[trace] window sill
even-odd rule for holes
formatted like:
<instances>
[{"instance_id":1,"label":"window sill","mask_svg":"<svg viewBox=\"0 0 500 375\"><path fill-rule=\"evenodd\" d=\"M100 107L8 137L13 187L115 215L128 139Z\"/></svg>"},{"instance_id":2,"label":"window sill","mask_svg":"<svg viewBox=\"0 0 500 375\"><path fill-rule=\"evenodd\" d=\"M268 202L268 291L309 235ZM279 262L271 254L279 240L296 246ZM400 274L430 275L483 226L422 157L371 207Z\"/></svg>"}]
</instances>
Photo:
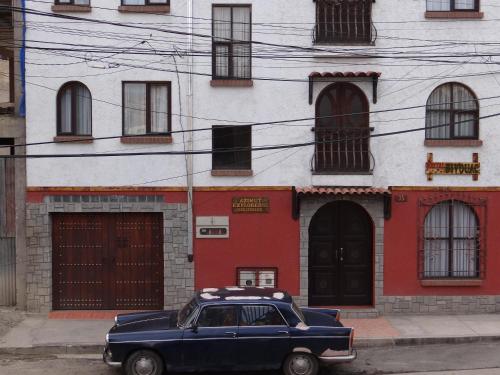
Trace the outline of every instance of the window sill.
<instances>
[{"instance_id":1,"label":"window sill","mask_svg":"<svg viewBox=\"0 0 500 375\"><path fill-rule=\"evenodd\" d=\"M156 136L124 136L120 138L121 143L128 144L171 144L173 140L172 136L162 135L158 135Z\"/></svg>"},{"instance_id":2,"label":"window sill","mask_svg":"<svg viewBox=\"0 0 500 375\"><path fill-rule=\"evenodd\" d=\"M425 18L430 19L438 18L443 19L481 19L485 16L483 12L471 11L426 11L425 14Z\"/></svg>"},{"instance_id":3,"label":"window sill","mask_svg":"<svg viewBox=\"0 0 500 375\"><path fill-rule=\"evenodd\" d=\"M91 12L91 6L83 5L64 5L61 4L57 5L52 5L52 7L51 8L53 12L78 12L82 13L87 12Z\"/></svg>"},{"instance_id":4,"label":"window sill","mask_svg":"<svg viewBox=\"0 0 500 375\"><path fill-rule=\"evenodd\" d=\"M238 177L253 176L253 170L249 170L243 169L241 170L212 170L211 173L212 176L222 177L226 176L227 177Z\"/></svg>"},{"instance_id":5,"label":"window sill","mask_svg":"<svg viewBox=\"0 0 500 375\"><path fill-rule=\"evenodd\" d=\"M479 147L483 145L483 140L464 139L442 140L438 140L428 139L424 141L424 145L428 147Z\"/></svg>"},{"instance_id":6,"label":"window sill","mask_svg":"<svg viewBox=\"0 0 500 375\"><path fill-rule=\"evenodd\" d=\"M118 7L118 12L131 13L170 13L170 5L122 5Z\"/></svg>"},{"instance_id":7,"label":"window sill","mask_svg":"<svg viewBox=\"0 0 500 375\"><path fill-rule=\"evenodd\" d=\"M426 280L421 280L421 285L425 287L477 287L482 286L483 280L479 279L436 279L432 280L431 278Z\"/></svg>"},{"instance_id":8,"label":"window sill","mask_svg":"<svg viewBox=\"0 0 500 375\"><path fill-rule=\"evenodd\" d=\"M93 143L94 139L92 136L73 136L67 135L61 136L63 135L59 136L56 136L53 138L54 142L59 143Z\"/></svg>"},{"instance_id":9,"label":"window sill","mask_svg":"<svg viewBox=\"0 0 500 375\"><path fill-rule=\"evenodd\" d=\"M233 79L235 80L227 79L214 79L210 81L210 85L213 87L253 87L253 80L247 79Z\"/></svg>"}]
</instances>

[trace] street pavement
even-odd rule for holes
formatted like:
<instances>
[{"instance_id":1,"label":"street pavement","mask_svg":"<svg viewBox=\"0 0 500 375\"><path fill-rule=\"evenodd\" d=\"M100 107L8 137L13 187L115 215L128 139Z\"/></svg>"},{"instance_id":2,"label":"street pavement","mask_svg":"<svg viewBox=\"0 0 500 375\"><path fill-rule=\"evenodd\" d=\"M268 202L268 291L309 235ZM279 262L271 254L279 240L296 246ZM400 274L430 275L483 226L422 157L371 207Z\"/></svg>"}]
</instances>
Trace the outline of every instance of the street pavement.
<instances>
[{"instance_id":1,"label":"street pavement","mask_svg":"<svg viewBox=\"0 0 500 375\"><path fill-rule=\"evenodd\" d=\"M359 350L359 358L353 363L323 370L321 375L362 375L405 374L414 373L420 375L500 375L500 359L498 343L475 343L473 344L434 345L368 348ZM0 358L0 375L37 375L41 374L60 375L116 375L120 374L119 370L107 368L98 355L12 355L2 354ZM255 372L251 375L276 375L281 373L276 371L274 372ZM227 373L223 375L238 375L243 373Z\"/></svg>"},{"instance_id":2,"label":"street pavement","mask_svg":"<svg viewBox=\"0 0 500 375\"><path fill-rule=\"evenodd\" d=\"M342 324L355 328L355 344L359 347L365 347L416 344L421 344L468 341L500 341L500 314L479 314L477 315L443 315L385 316L374 319L342 319ZM10 348L37 348L61 346L75 349L92 346L96 347L103 344L105 335L113 323L113 312L106 315L97 315L94 319L79 312L46 316L42 314L25 316L22 321L13 327L5 334L0 336L0 352Z\"/></svg>"}]
</instances>

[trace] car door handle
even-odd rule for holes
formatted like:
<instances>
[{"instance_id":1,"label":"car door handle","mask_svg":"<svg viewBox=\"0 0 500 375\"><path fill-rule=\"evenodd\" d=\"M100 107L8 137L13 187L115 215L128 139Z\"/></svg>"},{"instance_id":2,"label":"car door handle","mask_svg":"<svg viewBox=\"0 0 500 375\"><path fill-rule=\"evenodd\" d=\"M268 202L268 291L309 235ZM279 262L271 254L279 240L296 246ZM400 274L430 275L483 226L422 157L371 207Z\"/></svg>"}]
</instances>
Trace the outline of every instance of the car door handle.
<instances>
[{"instance_id":1,"label":"car door handle","mask_svg":"<svg viewBox=\"0 0 500 375\"><path fill-rule=\"evenodd\" d=\"M227 336L229 336L233 337L233 338L237 336L236 332L226 332L224 334Z\"/></svg>"},{"instance_id":2,"label":"car door handle","mask_svg":"<svg viewBox=\"0 0 500 375\"><path fill-rule=\"evenodd\" d=\"M281 330L276 332L279 334L290 334L288 333L290 332Z\"/></svg>"}]
</instances>

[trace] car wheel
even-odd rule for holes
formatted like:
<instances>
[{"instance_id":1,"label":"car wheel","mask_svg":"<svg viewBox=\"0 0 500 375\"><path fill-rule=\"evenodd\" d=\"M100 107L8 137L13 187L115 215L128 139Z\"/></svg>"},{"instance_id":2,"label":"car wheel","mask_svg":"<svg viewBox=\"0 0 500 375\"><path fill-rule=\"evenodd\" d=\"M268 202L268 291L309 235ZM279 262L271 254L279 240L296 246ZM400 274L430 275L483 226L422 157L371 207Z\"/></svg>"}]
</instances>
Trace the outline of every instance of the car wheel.
<instances>
[{"instance_id":1,"label":"car wheel","mask_svg":"<svg viewBox=\"0 0 500 375\"><path fill-rule=\"evenodd\" d=\"M159 355L152 351L146 350L141 350L133 353L127 360L125 366L125 371L126 375L161 375L163 372L163 364L162 360Z\"/></svg>"},{"instance_id":2,"label":"car wheel","mask_svg":"<svg viewBox=\"0 0 500 375\"><path fill-rule=\"evenodd\" d=\"M318 371L318 360L313 355L306 353L297 352L289 355L286 359L283 365L283 371L285 375L316 375Z\"/></svg>"}]
</instances>

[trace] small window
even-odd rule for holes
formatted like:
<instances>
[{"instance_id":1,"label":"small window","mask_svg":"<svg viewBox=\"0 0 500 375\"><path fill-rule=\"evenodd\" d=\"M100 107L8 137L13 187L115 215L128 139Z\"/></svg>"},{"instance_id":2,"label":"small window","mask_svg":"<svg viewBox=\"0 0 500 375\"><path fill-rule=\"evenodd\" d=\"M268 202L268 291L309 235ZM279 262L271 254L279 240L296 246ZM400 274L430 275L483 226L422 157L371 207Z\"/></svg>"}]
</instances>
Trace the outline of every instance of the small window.
<instances>
[{"instance_id":1,"label":"small window","mask_svg":"<svg viewBox=\"0 0 500 375\"><path fill-rule=\"evenodd\" d=\"M213 7L213 19L212 23L213 35L212 51L213 67L213 79L251 79L251 6L225 6L217 5Z\"/></svg>"},{"instance_id":2,"label":"small window","mask_svg":"<svg viewBox=\"0 0 500 375\"><path fill-rule=\"evenodd\" d=\"M240 326L282 326L286 325L282 317L279 313L274 306L266 305L247 305L242 307L241 311L240 322Z\"/></svg>"},{"instance_id":3,"label":"small window","mask_svg":"<svg viewBox=\"0 0 500 375\"><path fill-rule=\"evenodd\" d=\"M89 6L90 4L90 0L55 0L55 4L58 5L74 5Z\"/></svg>"},{"instance_id":4,"label":"small window","mask_svg":"<svg viewBox=\"0 0 500 375\"><path fill-rule=\"evenodd\" d=\"M57 101L57 111L58 135L89 136L92 134L92 99L89 89L83 84L79 82L70 82L61 87L58 94Z\"/></svg>"},{"instance_id":5,"label":"small window","mask_svg":"<svg viewBox=\"0 0 500 375\"><path fill-rule=\"evenodd\" d=\"M273 288L277 287L277 268L238 268L237 272L238 276L237 284L242 287L251 287L255 286Z\"/></svg>"},{"instance_id":6,"label":"small window","mask_svg":"<svg viewBox=\"0 0 500 375\"><path fill-rule=\"evenodd\" d=\"M208 306L202 310L198 319L198 327L220 327L237 326L237 311L235 306Z\"/></svg>"},{"instance_id":7,"label":"small window","mask_svg":"<svg viewBox=\"0 0 500 375\"><path fill-rule=\"evenodd\" d=\"M425 217L424 230L424 278L479 278L480 262L480 235L478 218L473 208L462 202L453 200L448 200L433 206Z\"/></svg>"},{"instance_id":8,"label":"small window","mask_svg":"<svg viewBox=\"0 0 500 375\"><path fill-rule=\"evenodd\" d=\"M481 0L427 0L427 11L479 11L480 6L479 1Z\"/></svg>"},{"instance_id":9,"label":"small window","mask_svg":"<svg viewBox=\"0 0 500 375\"><path fill-rule=\"evenodd\" d=\"M426 139L479 139L479 106L478 101L474 93L467 87L459 83L447 83L440 86L434 90L427 101L426 112Z\"/></svg>"},{"instance_id":10,"label":"small window","mask_svg":"<svg viewBox=\"0 0 500 375\"><path fill-rule=\"evenodd\" d=\"M124 135L167 135L171 130L171 89L170 82L125 82L123 85L123 131Z\"/></svg>"},{"instance_id":11,"label":"small window","mask_svg":"<svg viewBox=\"0 0 500 375\"><path fill-rule=\"evenodd\" d=\"M251 126L214 126L212 130L213 145L212 162L212 169L217 170L251 170Z\"/></svg>"},{"instance_id":12,"label":"small window","mask_svg":"<svg viewBox=\"0 0 500 375\"><path fill-rule=\"evenodd\" d=\"M124 5L162 5L169 4L169 0L122 0L121 4Z\"/></svg>"}]
</instances>

